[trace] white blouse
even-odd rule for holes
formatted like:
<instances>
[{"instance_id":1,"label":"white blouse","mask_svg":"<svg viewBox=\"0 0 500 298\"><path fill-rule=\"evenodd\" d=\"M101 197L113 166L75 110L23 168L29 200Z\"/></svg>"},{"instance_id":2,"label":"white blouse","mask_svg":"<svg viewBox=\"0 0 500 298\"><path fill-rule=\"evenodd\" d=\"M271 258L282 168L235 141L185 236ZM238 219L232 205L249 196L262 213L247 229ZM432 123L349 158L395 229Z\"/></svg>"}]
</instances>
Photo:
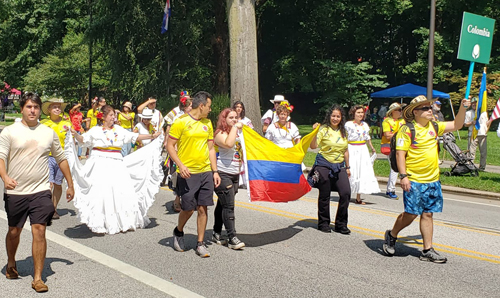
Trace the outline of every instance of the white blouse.
<instances>
[{"instance_id":1,"label":"white blouse","mask_svg":"<svg viewBox=\"0 0 500 298\"><path fill-rule=\"evenodd\" d=\"M290 148L294 146L293 140L301 137L298 129L296 125L291 122L287 122L286 126L286 130L280 127L277 122L268 126L265 136L266 138L282 148Z\"/></svg>"},{"instance_id":2,"label":"white blouse","mask_svg":"<svg viewBox=\"0 0 500 298\"><path fill-rule=\"evenodd\" d=\"M115 147L122 147L124 143L134 143L139 135L139 133L134 133L127 130L118 125L114 125L111 130L104 130L102 126L94 126L88 131L82 135L83 139L83 146L88 147L98 147L102 148Z\"/></svg>"},{"instance_id":3,"label":"white blouse","mask_svg":"<svg viewBox=\"0 0 500 298\"><path fill-rule=\"evenodd\" d=\"M346 133L347 131L348 142L359 141L366 141L371 139L369 133L370 129L367 123L363 121L362 120L361 125L356 124L354 121L347 121L345 125Z\"/></svg>"}]
</instances>

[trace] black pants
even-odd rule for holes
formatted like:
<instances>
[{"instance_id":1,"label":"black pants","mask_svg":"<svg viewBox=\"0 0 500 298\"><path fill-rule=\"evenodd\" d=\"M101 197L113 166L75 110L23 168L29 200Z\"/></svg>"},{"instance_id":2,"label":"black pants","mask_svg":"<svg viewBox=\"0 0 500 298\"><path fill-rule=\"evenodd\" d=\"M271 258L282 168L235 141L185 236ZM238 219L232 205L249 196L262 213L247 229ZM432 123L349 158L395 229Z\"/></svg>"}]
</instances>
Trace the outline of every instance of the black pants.
<instances>
[{"instance_id":1,"label":"black pants","mask_svg":"<svg viewBox=\"0 0 500 298\"><path fill-rule=\"evenodd\" d=\"M221 182L219 186L215 190L216 195L217 193L218 199L217 204L214 213L214 224L213 231L220 234L222 230L222 226L224 223L229 239L230 239L236 235L235 226L235 215L234 211L235 201L235 196L238 191L239 179L239 174L232 175L220 172Z\"/></svg>"},{"instance_id":2,"label":"black pants","mask_svg":"<svg viewBox=\"0 0 500 298\"><path fill-rule=\"evenodd\" d=\"M335 220L335 228L338 229L347 226L348 220L348 210L351 194L350 183L345 168L342 168L340 172L335 174L331 179L329 176L329 168L319 166L315 168L319 173L320 178L318 182L319 195L318 200L318 229L328 229L331 221L330 214L330 195L331 191L337 191L339 196L339 200L337 212Z\"/></svg>"}]
</instances>

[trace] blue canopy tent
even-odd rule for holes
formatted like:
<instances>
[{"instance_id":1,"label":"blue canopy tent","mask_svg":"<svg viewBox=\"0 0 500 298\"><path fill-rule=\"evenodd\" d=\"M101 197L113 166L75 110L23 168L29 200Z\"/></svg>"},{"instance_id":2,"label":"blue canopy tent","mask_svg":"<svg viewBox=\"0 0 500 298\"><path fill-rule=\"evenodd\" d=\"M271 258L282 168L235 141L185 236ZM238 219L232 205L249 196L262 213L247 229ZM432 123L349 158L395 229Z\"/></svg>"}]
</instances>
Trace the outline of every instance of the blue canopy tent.
<instances>
[{"instance_id":1,"label":"blue canopy tent","mask_svg":"<svg viewBox=\"0 0 500 298\"><path fill-rule=\"evenodd\" d=\"M403 102L403 98L413 98L417 96L422 95L426 96L428 90L424 87L420 86L409 83L406 84L386 89L373 93L369 96L373 99L385 98L389 99L390 98L400 98L402 104ZM452 114L455 119L455 114L451 100L449 94L434 90L432 92L433 98L442 99L448 99L452 113Z\"/></svg>"},{"instance_id":2,"label":"blue canopy tent","mask_svg":"<svg viewBox=\"0 0 500 298\"><path fill-rule=\"evenodd\" d=\"M413 98L419 95L427 95L427 88L423 87L409 83L406 84L390 88L375 92L370 95L371 98ZM443 92L433 90L432 95L433 93L433 98L450 99L449 95Z\"/></svg>"}]
</instances>

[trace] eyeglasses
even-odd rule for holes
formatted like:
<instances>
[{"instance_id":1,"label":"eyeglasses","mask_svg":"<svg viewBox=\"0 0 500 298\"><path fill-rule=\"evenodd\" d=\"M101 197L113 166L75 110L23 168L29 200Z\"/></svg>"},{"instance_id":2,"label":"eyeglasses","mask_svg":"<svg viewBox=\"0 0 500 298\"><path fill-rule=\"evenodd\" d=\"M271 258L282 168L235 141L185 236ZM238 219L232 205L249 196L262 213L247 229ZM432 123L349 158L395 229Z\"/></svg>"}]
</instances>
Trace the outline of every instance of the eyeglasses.
<instances>
[{"instance_id":1,"label":"eyeglasses","mask_svg":"<svg viewBox=\"0 0 500 298\"><path fill-rule=\"evenodd\" d=\"M423 106L425 107L416 108L413 110L428 111L432 109L432 107L430 106Z\"/></svg>"}]
</instances>

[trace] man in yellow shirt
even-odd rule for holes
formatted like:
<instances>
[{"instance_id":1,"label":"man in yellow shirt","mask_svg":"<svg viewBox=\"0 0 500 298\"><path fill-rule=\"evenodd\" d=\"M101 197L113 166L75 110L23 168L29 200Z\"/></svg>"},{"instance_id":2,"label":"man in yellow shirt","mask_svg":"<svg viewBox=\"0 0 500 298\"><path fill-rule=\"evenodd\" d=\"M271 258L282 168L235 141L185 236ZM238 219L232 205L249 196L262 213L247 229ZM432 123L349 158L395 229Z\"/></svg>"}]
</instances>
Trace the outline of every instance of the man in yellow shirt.
<instances>
[{"instance_id":1,"label":"man in yellow shirt","mask_svg":"<svg viewBox=\"0 0 500 298\"><path fill-rule=\"evenodd\" d=\"M420 260L438 263L445 263L448 259L438 254L432 247L433 227L433 213L442 212L443 200L441 186L439 179L438 150L438 137L444 133L461 129L464 123L465 112L470 104L469 99L463 99L458 113L454 121L442 122L437 122L437 132L431 122L433 118L432 107L433 99L429 100L422 95L413 99L403 112L406 123L412 122L414 128L413 132L407 125L403 126L396 135L396 155L400 181L403 190L405 211L398 216L392 230L386 230L383 250L389 256L395 255L395 245L398 233L403 229L408 226L420 215L420 229L423 240L423 250L420 256Z\"/></svg>"},{"instance_id":2,"label":"man in yellow shirt","mask_svg":"<svg viewBox=\"0 0 500 298\"><path fill-rule=\"evenodd\" d=\"M211 110L211 95L203 90L194 95L192 102L192 110L188 113L183 115L173 123L168 135L167 150L170 158L176 163L179 176L177 180L177 192L181 199L182 210L179 214L178 224L174 231L174 249L178 251L185 251L183 228L196 209L198 213L197 226L198 239L196 253L201 257L209 257L210 253L204 242L204 237L207 221L207 206L213 206L213 191L220 183L220 177L217 171L216 156L213 138L213 128L210 120L206 118Z\"/></svg>"},{"instance_id":3,"label":"man in yellow shirt","mask_svg":"<svg viewBox=\"0 0 500 298\"><path fill-rule=\"evenodd\" d=\"M62 149L64 149L66 134L72 126L71 122L62 118L63 111L67 105L63 99L56 98L52 98L42 104L42 112L50 118L42 119L41 123L53 129L58 136ZM52 189L52 201L54 205L55 212L52 218L59 220L60 216L57 212L57 206L60 200L62 193L63 174L59 166L54 157L50 153L49 160L49 181Z\"/></svg>"},{"instance_id":4,"label":"man in yellow shirt","mask_svg":"<svg viewBox=\"0 0 500 298\"><path fill-rule=\"evenodd\" d=\"M381 152L387 156L389 161L390 145L391 138L396 134L401 126L405 124L405 120L402 117L402 109L399 103L395 102L390 105L389 109L386 114L386 118L382 122L383 135L381 141ZM393 171L391 167L389 177L387 185L386 195L390 198L395 200L399 199L395 192L395 188L397 177L397 172Z\"/></svg>"}]
</instances>

